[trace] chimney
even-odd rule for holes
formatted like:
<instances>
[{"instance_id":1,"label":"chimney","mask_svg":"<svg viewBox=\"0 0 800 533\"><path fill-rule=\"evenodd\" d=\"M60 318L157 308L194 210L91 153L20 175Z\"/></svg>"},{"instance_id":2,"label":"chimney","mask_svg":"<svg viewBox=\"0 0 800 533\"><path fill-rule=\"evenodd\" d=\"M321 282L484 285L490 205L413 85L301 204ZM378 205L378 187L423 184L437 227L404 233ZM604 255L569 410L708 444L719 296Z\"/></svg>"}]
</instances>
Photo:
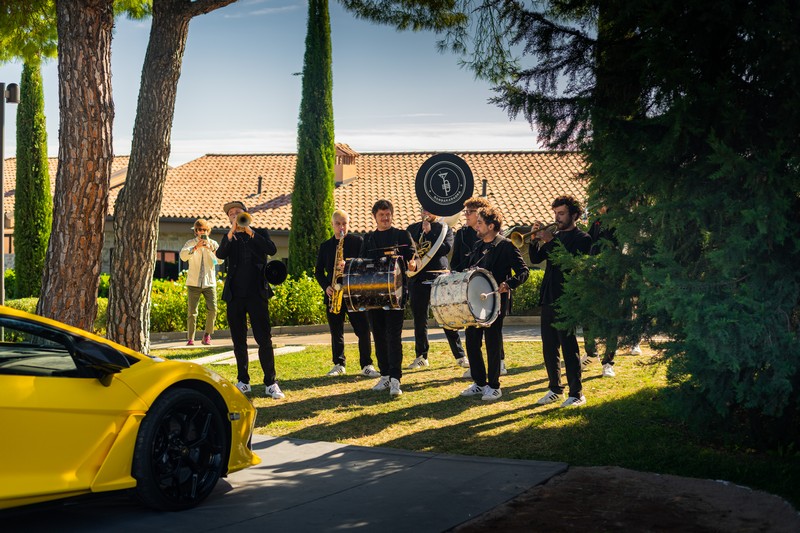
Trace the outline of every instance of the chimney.
<instances>
[{"instance_id":1,"label":"chimney","mask_svg":"<svg viewBox=\"0 0 800 533\"><path fill-rule=\"evenodd\" d=\"M482 180L482 192L481 196L484 197L488 196L487 195L487 180L488 179L484 178Z\"/></svg>"},{"instance_id":2,"label":"chimney","mask_svg":"<svg viewBox=\"0 0 800 533\"><path fill-rule=\"evenodd\" d=\"M352 149L346 144L340 143L336 143L335 148L335 187L345 185L356 178L356 160L359 154Z\"/></svg>"},{"instance_id":3,"label":"chimney","mask_svg":"<svg viewBox=\"0 0 800 533\"><path fill-rule=\"evenodd\" d=\"M258 177L257 186L257 194L260 195L261 195L262 191L262 186L263 178L260 174Z\"/></svg>"}]
</instances>

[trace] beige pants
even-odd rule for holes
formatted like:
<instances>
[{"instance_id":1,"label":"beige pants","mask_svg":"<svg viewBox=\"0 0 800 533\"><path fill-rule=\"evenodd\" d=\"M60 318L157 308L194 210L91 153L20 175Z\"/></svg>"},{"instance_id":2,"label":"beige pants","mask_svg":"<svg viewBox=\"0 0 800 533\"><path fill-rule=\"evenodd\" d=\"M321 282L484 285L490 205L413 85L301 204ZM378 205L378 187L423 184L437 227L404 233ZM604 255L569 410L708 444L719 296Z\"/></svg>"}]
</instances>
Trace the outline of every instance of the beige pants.
<instances>
[{"instance_id":1,"label":"beige pants","mask_svg":"<svg viewBox=\"0 0 800 533\"><path fill-rule=\"evenodd\" d=\"M203 288L191 286L187 286L188 294L188 313L187 336L189 340L193 340L195 334L200 294L204 295L207 313L205 325L205 333L209 335L213 334L214 322L217 308L216 303L216 287L209 287Z\"/></svg>"}]
</instances>

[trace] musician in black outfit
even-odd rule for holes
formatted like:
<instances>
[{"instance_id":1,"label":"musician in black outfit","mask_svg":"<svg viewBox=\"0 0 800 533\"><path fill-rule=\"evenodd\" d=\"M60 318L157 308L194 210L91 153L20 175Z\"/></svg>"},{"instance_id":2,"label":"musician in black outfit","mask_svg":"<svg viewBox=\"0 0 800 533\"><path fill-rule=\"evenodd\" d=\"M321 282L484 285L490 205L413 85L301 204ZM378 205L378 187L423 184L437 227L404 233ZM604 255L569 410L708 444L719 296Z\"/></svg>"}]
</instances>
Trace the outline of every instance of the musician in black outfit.
<instances>
[{"instance_id":1,"label":"musician in black outfit","mask_svg":"<svg viewBox=\"0 0 800 533\"><path fill-rule=\"evenodd\" d=\"M581 367L578 345L574 331L560 330L553 325L560 320L555 308L556 301L563 293L564 274L559 267L551 261L550 255L559 243L571 254L588 254L592 243L591 237L585 232L577 228L575 224L582 211L579 203L573 196L560 196L552 203L557 229L556 235L546 231L536 231L544 225L538 222L534 223L532 229L537 242L528 246L531 263L536 264L547 261L540 294L540 302L542 307L541 326L544 360L549 382L549 391L536 402L543 405L558 401L562 395L559 348L564 359L569 391L569 397L560 405L563 407L584 405L587 398L582 394Z\"/></svg>"},{"instance_id":2,"label":"musician in black outfit","mask_svg":"<svg viewBox=\"0 0 800 533\"><path fill-rule=\"evenodd\" d=\"M346 374L346 364L344 334L345 313L347 315L358 340L361 374L367 377L380 377L379 373L372 364L370 330L366 313L349 311L343 301L338 313L331 312L330 300L334 293L332 276L335 269L334 264L341 239L343 239L343 259L357 257L360 252L363 241L362 237L348 233L349 214L342 210L336 210L332 216L331 222L334 236L320 244L315 270L315 278L325 293L324 300L331 337L331 341L333 368L327 373L328 377Z\"/></svg>"},{"instance_id":3,"label":"musician in black outfit","mask_svg":"<svg viewBox=\"0 0 800 533\"><path fill-rule=\"evenodd\" d=\"M403 309L370 309L367 313L375 344L375 350L381 376L373 389L377 391L389 389L390 395L394 397L401 395L400 382L402 375L402 343ZM376 260L382 257L399 256L410 272L417 268L414 244L408 231L393 227L393 206L390 201L383 199L377 201L372 208L372 213L376 223L377 229L367 234L364 239L359 257Z\"/></svg>"},{"instance_id":4,"label":"musician in black outfit","mask_svg":"<svg viewBox=\"0 0 800 533\"><path fill-rule=\"evenodd\" d=\"M248 314L258 348L258 356L263 371L267 395L275 399L283 398L284 394L276 381L275 361L271 335L268 301L274 294L265 277L267 256L275 254L277 249L266 230L260 229L256 231L246 223L242 224L241 215L248 210L240 200L226 203L223 209L231 221L231 229L223 238L216 252L216 257L227 261L227 272L222 297L227 304L227 316L237 364L237 387L243 392L250 392L249 357L247 342L247 320Z\"/></svg>"},{"instance_id":5,"label":"musician in black outfit","mask_svg":"<svg viewBox=\"0 0 800 533\"><path fill-rule=\"evenodd\" d=\"M613 230L603 223L602 219L607 212L607 206L601 206L598 211L598 215L592 220L588 229L588 233L592 240L592 244L590 248L590 255L598 255L603 248L607 246L612 246L616 247L618 243ZM615 377L614 362L615 353L618 345L617 337L608 337L605 342L605 350L604 355L601 361L603 377ZM584 343L587 359L598 359L596 340L584 326ZM582 360L582 370L589 366Z\"/></svg>"},{"instance_id":6,"label":"musician in black outfit","mask_svg":"<svg viewBox=\"0 0 800 533\"><path fill-rule=\"evenodd\" d=\"M522 284L528 278L529 270L518 249L506 238L499 234L504 217L499 209L491 207L484 207L479 210L475 228L479 241L475 243L468 259L468 267L479 267L490 271L498 285L498 291L501 296L501 304L499 316L488 328L467 327L465 332L467 352L469 359L473 384L461 393L462 396L481 395L482 400L490 401L499 399L502 395L499 378L503 345L503 321L506 314L510 291ZM481 337L485 338L488 365L484 364L481 348Z\"/></svg>"},{"instance_id":7,"label":"musician in black outfit","mask_svg":"<svg viewBox=\"0 0 800 533\"><path fill-rule=\"evenodd\" d=\"M406 368L411 369L427 367L429 346L428 333L428 318L432 285L432 281L444 271L449 271L449 263L447 257L453 245L453 231L448 225L437 221L435 217L421 207L422 221L411 224L407 229L413 241L419 244L426 243L432 247L439 241L443 232L444 236L439 247L433 253L431 260L413 276L409 278L409 290L410 302L414 323L416 359ZM458 331L444 328L444 332L452 353L460 366L468 367L469 363L461 343Z\"/></svg>"},{"instance_id":8,"label":"musician in black outfit","mask_svg":"<svg viewBox=\"0 0 800 533\"><path fill-rule=\"evenodd\" d=\"M477 222L479 209L491 206L486 198L478 196L474 196L464 202L465 224L455 233L452 258L451 263L453 271L465 271L469 266L469 256L475 243L479 240L475 228ZM507 375L504 350L501 353L501 366L500 375ZM463 374L463 378L471 379L471 372L468 368ZM482 331L478 329L478 334Z\"/></svg>"}]
</instances>

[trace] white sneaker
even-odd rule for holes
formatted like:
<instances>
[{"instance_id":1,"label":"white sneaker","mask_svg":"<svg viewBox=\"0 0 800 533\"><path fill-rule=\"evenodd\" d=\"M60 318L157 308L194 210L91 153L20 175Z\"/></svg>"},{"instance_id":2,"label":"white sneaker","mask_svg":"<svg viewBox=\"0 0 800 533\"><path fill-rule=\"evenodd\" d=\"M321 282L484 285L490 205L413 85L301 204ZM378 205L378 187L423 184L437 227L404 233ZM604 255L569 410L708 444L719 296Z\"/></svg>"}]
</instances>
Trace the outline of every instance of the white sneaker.
<instances>
[{"instance_id":1,"label":"white sneaker","mask_svg":"<svg viewBox=\"0 0 800 533\"><path fill-rule=\"evenodd\" d=\"M391 396L398 396L402 395L402 391L400 387L400 381L395 378L390 378L389 383L389 392Z\"/></svg>"},{"instance_id":2,"label":"white sneaker","mask_svg":"<svg viewBox=\"0 0 800 533\"><path fill-rule=\"evenodd\" d=\"M346 372L345 366L337 364L333 366L333 368L325 375L328 376L335 376L344 375Z\"/></svg>"},{"instance_id":3,"label":"white sneaker","mask_svg":"<svg viewBox=\"0 0 800 533\"><path fill-rule=\"evenodd\" d=\"M500 371L500 375L507 375L508 373L508 371L506 367L505 360L501 360Z\"/></svg>"},{"instance_id":4,"label":"white sneaker","mask_svg":"<svg viewBox=\"0 0 800 533\"><path fill-rule=\"evenodd\" d=\"M247 393L251 392L252 389L250 385L246 383L239 381L236 385L237 388L243 393Z\"/></svg>"},{"instance_id":5,"label":"white sneaker","mask_svg":"<svg viewBox=\"0 0 800 533\"><path fill-rule=\"evenodd\" d=\"M556 402L561 398L561 394L556 393L548 389L547 393L536 402L539 405L545 405Z\"/></svg>"},{"instance_id":6,"label":"white sneaker","mask_svg":"<svg viewBox=\"0 0 800 533\"><path fill-rule=\"evenodd\" d=\"M483 394L481 399L485 401L493 401L499 399L502 395L501 388L494 389L487 385L484 389Z\"/></svg>"},{"instance_id":7,"label":"white sneaker","mask_svg":"<svg viewBox=\"0 0 800 533\"><path fill-rule=\"evenodd\" d=\"M632 346L630 350L630 355L636 355L634 356L642 355L642 351L640 346L641 345L637 344L633 346Z\"/></svg>"},{"instance_id":8,"label":"white sneaker","mask_svg":"<svg viewBox=\"0 0 800 533\"><path fill-rule=\"evenodd\" d=\"M602 376L605 377L615 377L615 373L613 365L607 363L603 365Z\"/></svg>"},{"instance_id":9,"label":"white sneaker","mask_svg":"<svg viewBox=\"0 0 800 533\"><path fill-rule=\"evenodd\" d=\"M474 383L472 385L460 393L460 396L465 396L463 397L478 395L483 395L484 391L484 387L478 385Z\"/></svg>"},{"instance_id":10,"label":"white sneaker","mask_svg":"<svg viewBox=\"0 0 800 533\"><path fill-rule=\"evenodd\" d=\"M372 378L379 377L380 377L380 373L375 369L373 365L368 365L363 367L361 371L361 375Z\"/></svg>"},{"instance_id":11,"label":"white sneaker","mask_svg":"<svg viewBox=\"0 0 800 533\"><path fill-rule=\"evenodd\" d=\"M469 368L469 362L468 358L465 356L456 359L456 363L461 367L465 368Z\"/></svg>"},{"instance_id":12,"label":"white sneaker","mask_svg":"<svg viewBox=\"0 0 800 533\"><path fill-rule=\"evenodd\" d=\"M471 371L472 370L468 368L461 377L464 379L472 379Z\"/></svg>"},{"instance_id":13,"label":"white sneaker","mask_svg":"<svg viewBox=\"0 0 800 533\"><path fill-rule=\"evenodd\" d=\"M581 398L569 397L561 404L561 407L575 407L583 405L586 403L586 399L584 395L581 395Z\"/></svg>"},{"instance_id":14,"label":"white sneaker","mask_svg":"<svg viewBox=\"0 0 800 533\"><path fill-rule=\"evenodd\" d=\"M266 387L266 395L270 396L274 399L282 399L286 396L281 390L277 383L275 383L270 386Z\"/></svg>"},{"instance_id":15,"label":"white sneaker","mask_svg":"<svg viewBox=\"0 0 800 533\"><path fill-rule=\"evenodd\" d=\"M595 362L596 358L583 355L580 360L582 370L586 370L588 366L589 366Z\"/></svg>"},{"instance_id":16,"label":"white sneaker","mask_svg":"<svg viewBox=\"0 0 800 533\"><path fill-rule=\"evenodd\" d=\"M377 391L382 391L389 388L389 383L390 379L389 376L381 376L376 384L372 388L372 390Z\"/></svg>"},{"instance_id":17,"label":"white sneaker","mask_svg":"<svg viewBox=\"0 0 800 533\"><path fill-rule=\"evenodd\" d=\"M419 368L428 367L429 363L427 359L423 356L419 356L414 359L414 361L405 368L410 369L415 369Z\"/></svg>"}]
</instances>

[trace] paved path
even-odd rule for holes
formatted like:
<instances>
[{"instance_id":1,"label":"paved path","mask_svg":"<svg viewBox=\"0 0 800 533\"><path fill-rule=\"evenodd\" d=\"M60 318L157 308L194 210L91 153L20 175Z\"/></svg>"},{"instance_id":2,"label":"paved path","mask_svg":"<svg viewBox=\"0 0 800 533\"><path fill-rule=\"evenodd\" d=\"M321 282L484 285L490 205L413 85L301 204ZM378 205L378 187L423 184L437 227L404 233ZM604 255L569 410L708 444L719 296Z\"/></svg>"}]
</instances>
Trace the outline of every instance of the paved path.
<instances>
[{"instance_id":1,"label":"paved path","mask_svg":"<svg viewBox=\"0 0 800 533\"><path fill-rule=\"evenodd\" d=\"M159 531L182 532L274 531L279 533L344 531L421 533L445 531L477 516L566 470L565 463L515 460L412 452L386 448L372 448L292 439L255 436L254 448L263 461L260 465L234 474L220 482L208 500L195 509L178 513L157 513L143 508L122 494L116 494L25 512L17 511L8 516L0 515L3 531L46 532L126 532Z\"/></svg>"}]
</instances>

